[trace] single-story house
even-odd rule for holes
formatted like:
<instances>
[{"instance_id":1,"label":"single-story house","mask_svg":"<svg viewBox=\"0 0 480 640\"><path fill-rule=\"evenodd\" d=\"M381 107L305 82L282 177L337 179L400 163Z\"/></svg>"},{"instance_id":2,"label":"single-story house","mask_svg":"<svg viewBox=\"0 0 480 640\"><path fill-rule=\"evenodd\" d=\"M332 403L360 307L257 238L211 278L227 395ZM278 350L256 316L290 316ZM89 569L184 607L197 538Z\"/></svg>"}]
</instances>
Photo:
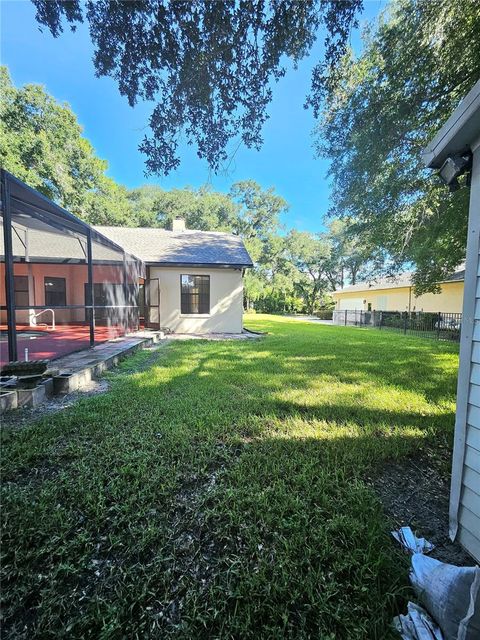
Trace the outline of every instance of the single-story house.
<instances>
[{"instance_id":1,"label":"single-story house","mask_svg":"<svg viewBox=\"0 0 480 640\"><path fill-rule=\"evenodd\" d=\"M457 540L480 562L480 79L456 109L424 151L423 158L426 166L438 170L442 180L452 188L458 187L458 177L464 171L470 171L470 201L464 285L463 317L460 345L460 358L457 389L457 399L450 501L450 535L453 540Z\"/></svg>"},{"instance_id":2,"label":"single-story house","mask_svg":"<svg viewBox=\"0 0 480 640\"><path fill-rule=\"evenodd\" d=\"M335 301L335 308L339 310L390 311L462 313L465 270L463 265L442 282L438 283L440 287L440 293L427 293L416 297L412 281L413 272L406 272L398 276L379 278L375 280L350 285L331 293Z\"/></svg>"},{"instance_id":3,"label":"single-story house","mask_svg":"<svg viewBox=\"0 0 480 640\"><path fill-rule=\"evenodd\" d=\"M142 260L146 266L145 305L148 309L148 322L150 327L165 328L177 333L208 333L212 332L237 333L242 332L243 304L243 276L245 268L254 266L240 237L229 233L187 230L183 219L174 219L171 231L155 228L134 228L103 226L95 226L96 230Z\"/></svg>"},{"instance_id":4,"label":"single-story house","mask_svg":"<svg viewBox=\"0 0 480 640\"><path fill-rule=\"evenodd\" d=\"M140 327L167 330L179 333L240 333L242 329L243 307L243 277L245 269L254 265L240 237L227 233L186 230L183 220L175 220L171 231L153 228L93 227L59 206L6 171L1 169L0 281L0 363L20 359L52 359L122 335Z\"/></svg>"}]
</instances>

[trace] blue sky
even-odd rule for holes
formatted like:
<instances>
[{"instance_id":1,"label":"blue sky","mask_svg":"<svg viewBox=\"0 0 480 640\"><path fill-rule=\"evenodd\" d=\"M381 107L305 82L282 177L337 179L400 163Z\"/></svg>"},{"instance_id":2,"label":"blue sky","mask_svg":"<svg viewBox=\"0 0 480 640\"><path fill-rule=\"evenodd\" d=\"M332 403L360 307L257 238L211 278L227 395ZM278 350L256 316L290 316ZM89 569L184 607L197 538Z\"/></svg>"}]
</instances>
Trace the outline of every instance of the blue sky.
<instances>
[{"instance_id":1,"label":"blue sky","mask_svg":"<svg viewBox=\"0 0 480 640\"><path fill-rule=\"evenodd\" d=\"M270 117L264 128L264 144L260 151L239 148L227 175L213 175L205 162L198 159L194 148L184 145L181 149L181 167L166 177L144 177L144 157L138 150L138 145L147 131L148 116L153 107L153 103L142 103L132 109L118 92L115 82L109 78L95 78L92 60L92 50L87 29L82 26L73 34L68 30L55 40L46 29L41 33L34 18L35 8L29 0L0 0L1 16L1 62L8 66L14 83L18 86L31 82L42 84L57 100L68 102L84 128L84 134L92 143L98 155L109 162L109 176L128 187L154 182L167 189L189 185L195 187L208 183L215 189L226 192L234 181L252 178L265 187L275 186L277 192L289 202L290 210L283 218L284 225L302 230L317 231L322 229L322 219L328 208L329 186L325 175L328 169L328 162L314 158L312 132L314 121L311 111L304 110L302 106L310 85L311 71L321 51L321 45L316 50L317 55L303 61L298 70L292 70L274 86L274 97L269 109ZM385 7L385 0L366 0L361 22L374 17ZM360 45L359 33L353 33L351 42L356 50Z\"/></svg>"}]
</instances>

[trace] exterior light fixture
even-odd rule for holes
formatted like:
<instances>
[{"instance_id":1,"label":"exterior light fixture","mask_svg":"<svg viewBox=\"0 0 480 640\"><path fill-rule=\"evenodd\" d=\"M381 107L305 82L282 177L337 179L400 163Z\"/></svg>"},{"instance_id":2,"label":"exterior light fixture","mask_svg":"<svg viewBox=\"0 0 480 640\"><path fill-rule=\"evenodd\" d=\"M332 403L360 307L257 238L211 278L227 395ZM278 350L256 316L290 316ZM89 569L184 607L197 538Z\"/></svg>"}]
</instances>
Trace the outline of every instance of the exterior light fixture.
<instances>
[{"instance_id":1,"label":"exterior light fixture","mask_svg":"<svg viewBox=\"0 0 480 640\"><path fill-rule=\"evenodd\" d=\"M445 185L448 186L451 192L458 190L461 187L458 181L458 177L470 170L472 165L472 156L471 152L466 152L464 153L447 157L438 172L438 176Z\"/></svg>"}]
</instances>

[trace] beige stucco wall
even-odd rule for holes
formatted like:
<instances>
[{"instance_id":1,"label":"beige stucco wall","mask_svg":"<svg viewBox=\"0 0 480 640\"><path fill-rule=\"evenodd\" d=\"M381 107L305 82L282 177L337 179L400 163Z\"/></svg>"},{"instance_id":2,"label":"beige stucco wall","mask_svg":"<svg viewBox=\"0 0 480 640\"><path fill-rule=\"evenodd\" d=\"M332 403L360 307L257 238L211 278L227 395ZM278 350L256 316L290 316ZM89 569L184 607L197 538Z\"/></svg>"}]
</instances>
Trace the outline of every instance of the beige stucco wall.
<instances>
[{"instance_id":1,"label":"beige stucco wall","mask_svg":"<svg viewBox=\"0 0 480 640\"><path fill-rule=\"evenodd\" d=\"M178 333L208 333L213 332L238 333L242 331L243 321L243 284L242 271L233 269L216 269L189 267L178 268L166 267L150 267L150 279L159 278L160 284L160 325ZM180 304L180 278L181 274L190 275L210 275L210 313L203 315L182 315ZM156 309L151 309L150 322L158 322L158 313Z\"/></svg>"},{"instance_id":2,"label":"beige stucco wall","mask_svg":"<svg viewBox=\"0 0 480 640\"><path fill-rule=\"evenodd\" d=\"M347 292L338 291L331 293L335 300L337 309L353 309L367 310L370 302L372 310L401 311L409 310L413 311L462 313L464 282L452 282L442 284L440 293L436 294L430 293L415 297L411 288L407 287L401 287L393 289L383 289Z\"/></svg>"}]
</instances>

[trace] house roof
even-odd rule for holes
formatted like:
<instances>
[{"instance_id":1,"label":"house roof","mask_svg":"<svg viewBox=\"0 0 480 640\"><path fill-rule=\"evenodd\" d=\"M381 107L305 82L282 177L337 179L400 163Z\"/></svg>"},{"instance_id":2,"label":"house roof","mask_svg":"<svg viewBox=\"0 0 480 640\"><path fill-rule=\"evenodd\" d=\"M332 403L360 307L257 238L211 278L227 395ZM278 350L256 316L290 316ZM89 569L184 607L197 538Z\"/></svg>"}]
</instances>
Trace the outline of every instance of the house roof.
<instances>
[{"instance_id":1,"label":"house roof","mask_svg":"<svg viewBox=\"0 0 480 640\"><path fill-rule=\"evenodd\" d=\"M332 292L332 295L344 293L365 292L375 290L400 288L413 286L412 280L414 273L412 272L405 272L397 276L384 277L369 281L361 282L354 285L350 285L336 291ZM459 282L464 281L465 273L465 266L462 265L452 274L446 278L441 282Z\"/></svg>"},{"instance_id":2,"label":"house roof","mask_svg":"<svg viewBox=\"0 0 480 640\"><path fill-rule=\"evenodd\" d=\"M156 265L169 265L212 266L238 268L254 266L240 237L229 233L182 230L178 231L169 231L157 228L133 228L102 226L93 227L62 208L2 169L0 173L2 180L8 187L12 232L12 251L14 261L73 263L86 262L86 246L87 234L92 238L92 257L94 262L123 262L124 251L130 254L126 259L140 262L144 261ZM3 247L3 226L0 224L0 255ZM0 201L0 210L3 205Z\"/></svg>"},{"instance_id":3,"label":"house roof","mask_svg":"<svg viewBox=\"0 0 480 640\"><path fill-rule=\"evenodd\" d=\"M45 231L46 225L40 228L30 227L14 223L12 223L12 247L13 259L17 262L22 261L52 263L85 263L87 258L86 236L70 232L67 228L63 233L50 226L51 231ZM123 255L124 251L122 247L114 248L117 246L109 239L105 238L105 243L100 244L98 240L102 236L97 232L92 243L92 259L94 263L123 264ZM3 229L0 225L0 257L4 260L3 250L4 244ZM129 260L138 260L130 256Z\"/></svg>"},{"instance_id":4,"label":"house roof","mask_svg":"<svg viewBox=\"0 0 480 640\"><path fill-rule=\"evenodd\" d=\"M135 228L104 226L94 226L96 230L120 245L146 263L160 265L193 265L191 266L214 265L224 267L252 267L253 263L240 237L229 233L217 232L188 230L175 232L157 228Z\"/></svg>"},{"instance_id":5,"label":"house roof","mask_svg":"<svg viewBox=\"0 0 480 640\"><path fill-rule=\"evenodd\" d=\"M64 251L58 255L69 257L70 247L78 245L78 239L84 241L89 229L92 237L92 241L115 252L123 249L112 241L93 229L90 225L61 207L2 168L0 174L2 180L8 187L11 220L12 226L21 232L28 228L29 236L33 243L37 240L34 250L38 249L40 257L51 255L50 246L44 246L46 242L57 244L55 250ZM3 213L4 204L0 202L0 209ZM1 249L3 249L3 235L2 237ZM57 241L53 239L58 236Z\"/></svg>"}]
</instances>

